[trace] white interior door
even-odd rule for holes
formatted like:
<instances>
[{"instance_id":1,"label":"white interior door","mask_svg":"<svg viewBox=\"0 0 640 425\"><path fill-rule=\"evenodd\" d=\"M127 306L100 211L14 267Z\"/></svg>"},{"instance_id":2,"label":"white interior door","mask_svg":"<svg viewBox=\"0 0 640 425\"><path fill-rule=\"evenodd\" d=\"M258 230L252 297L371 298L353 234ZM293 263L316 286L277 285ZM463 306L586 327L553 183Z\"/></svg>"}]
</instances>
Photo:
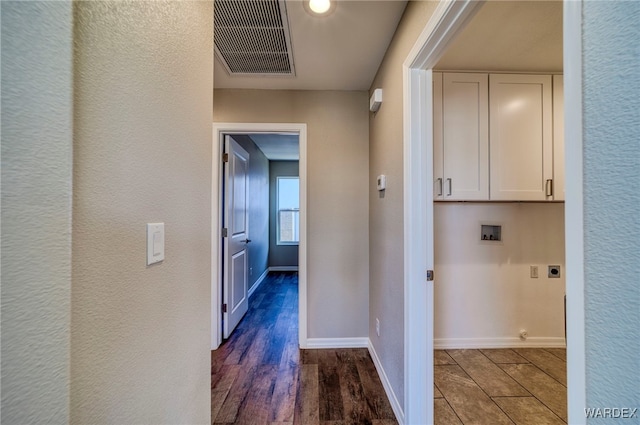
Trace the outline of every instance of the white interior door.
<instances>
[{"instance_id":1,"label":"white interior door","mask_svg":"<svg viewBox=\"0 0 640 425\"><path fill-rule=\"evenodd\" d=\"M248 178L249 154L228 134L225 138L225 151L228 156L228 161L225 168L224 221L224 226L227 230L227 235L224 239L224 249L223 328L224 338L228 338L248 309L248 251L247 244L251 241L248 237L248 197L249 183Z\"/></svg>"}]
</instances>

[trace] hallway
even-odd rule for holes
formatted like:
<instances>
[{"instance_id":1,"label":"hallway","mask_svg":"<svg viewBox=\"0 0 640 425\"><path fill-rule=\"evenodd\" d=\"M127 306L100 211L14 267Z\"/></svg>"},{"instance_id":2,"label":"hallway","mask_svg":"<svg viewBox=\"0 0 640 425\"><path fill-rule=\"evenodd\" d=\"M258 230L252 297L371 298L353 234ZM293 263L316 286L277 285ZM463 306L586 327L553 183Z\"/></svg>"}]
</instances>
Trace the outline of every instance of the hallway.
<instances>
[{"instance_id":1,"label":"hallway","mask_svg":"<svg viewBox=\"0 0 640 425\"><path fill-rule=\"evenodd\" d=\"M296 272L271 273L250 299L249 310L229 339L222 344L218 350L212 351L212 408L211 417L214 424L356 424L389 425L397 423L373 363L366 349L342 349L298 350L298 281Z\"/></svg>"}]
</instances>

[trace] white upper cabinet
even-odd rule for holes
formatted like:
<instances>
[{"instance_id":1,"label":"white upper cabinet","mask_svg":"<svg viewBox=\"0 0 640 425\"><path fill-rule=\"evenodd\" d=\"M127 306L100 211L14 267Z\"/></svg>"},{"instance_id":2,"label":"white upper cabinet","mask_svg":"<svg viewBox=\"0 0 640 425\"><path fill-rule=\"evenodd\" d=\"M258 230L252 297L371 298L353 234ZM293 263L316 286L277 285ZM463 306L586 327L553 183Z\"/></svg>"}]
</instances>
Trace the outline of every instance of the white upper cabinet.
<instances>
[{"instance_id":1,"label":"white upper cabinet","mask_svg":"<svg viewBox=\"0 0 640 425\"><path fill-rule=\"evenodd\" d=\"M433 72L434 200L445 201L564 201L564 173L563 76L537 75Z\"/></svg>"},{"instance_id":2,"label":"white upper cabinet","mask_svg":"<svg viewBox=\"0 0 640 425\"><path fill-rule=\"evenodd\" d=\"M490 100L489 104L490 128L490 200L540 201L553 200L553 135L552 80L550 75L530 75L490 74Z\"/></svg>"},{"instance_id":3,"label":"white upper cabinet","mask_svg":"<svg viewBox=\"0 0 640 425\"><path fill-rule=\"evenodd\" d=\"M434 200L489 200L489 156L488 107L489 103L487 74L473 73L443 73L441 77L434 75Z\"/></svg>"},{"instance_id":4,"label":"white upper cabinet","mask_svg":"<svg viewBox=\"0 0 640 425\"><path fill-rule=\"evenodd\" d=\"M554 75L553 78L553 169L553 200L565 200L565 170L564 161L565 157L564 148L564 114L563 75Z\"/></svg>"}]
</instances>

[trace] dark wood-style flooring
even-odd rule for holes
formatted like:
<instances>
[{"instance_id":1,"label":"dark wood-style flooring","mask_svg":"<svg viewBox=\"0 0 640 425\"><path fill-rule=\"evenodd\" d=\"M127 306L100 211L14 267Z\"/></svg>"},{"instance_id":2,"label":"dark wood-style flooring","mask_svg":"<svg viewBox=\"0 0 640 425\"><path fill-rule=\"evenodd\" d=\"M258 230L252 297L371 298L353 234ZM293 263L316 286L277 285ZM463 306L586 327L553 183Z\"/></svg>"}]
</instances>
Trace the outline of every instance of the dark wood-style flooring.
<instances>
[{"instance_id":1,"label":"dark wood-style flooring","mask_svg":"<svg viewBox=\"0 0 640 425\"><path fill-rule=\"evenodd\" d=\"M297 273L284 273L271 273L251 298L249 310L230 338L212 353L212 423L219 424L282 425L286 424L317 425L347 425L351 424L392 425L397 423L373 363L366 349L298 350L298 288Z\"/></svg>"}]
</instances>

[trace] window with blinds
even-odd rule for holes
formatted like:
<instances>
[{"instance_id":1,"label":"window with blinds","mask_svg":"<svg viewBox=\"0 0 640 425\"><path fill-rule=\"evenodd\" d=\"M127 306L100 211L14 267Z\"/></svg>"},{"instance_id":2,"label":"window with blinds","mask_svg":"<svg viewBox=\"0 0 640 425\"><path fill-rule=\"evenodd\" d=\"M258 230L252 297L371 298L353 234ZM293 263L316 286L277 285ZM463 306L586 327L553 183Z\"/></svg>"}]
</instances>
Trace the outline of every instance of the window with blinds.
<instances>
[{"instance_id":1,"label":"window with blinds","mask_svg":"<svg viewBox=\"0 0 640 425\"><path fill-rule=\"evenodd\" d=\"M299 241L299 177L277 177L277 204L276 208L277 212L277 245L298 245Z\"/></svg>"}]
</instances>

